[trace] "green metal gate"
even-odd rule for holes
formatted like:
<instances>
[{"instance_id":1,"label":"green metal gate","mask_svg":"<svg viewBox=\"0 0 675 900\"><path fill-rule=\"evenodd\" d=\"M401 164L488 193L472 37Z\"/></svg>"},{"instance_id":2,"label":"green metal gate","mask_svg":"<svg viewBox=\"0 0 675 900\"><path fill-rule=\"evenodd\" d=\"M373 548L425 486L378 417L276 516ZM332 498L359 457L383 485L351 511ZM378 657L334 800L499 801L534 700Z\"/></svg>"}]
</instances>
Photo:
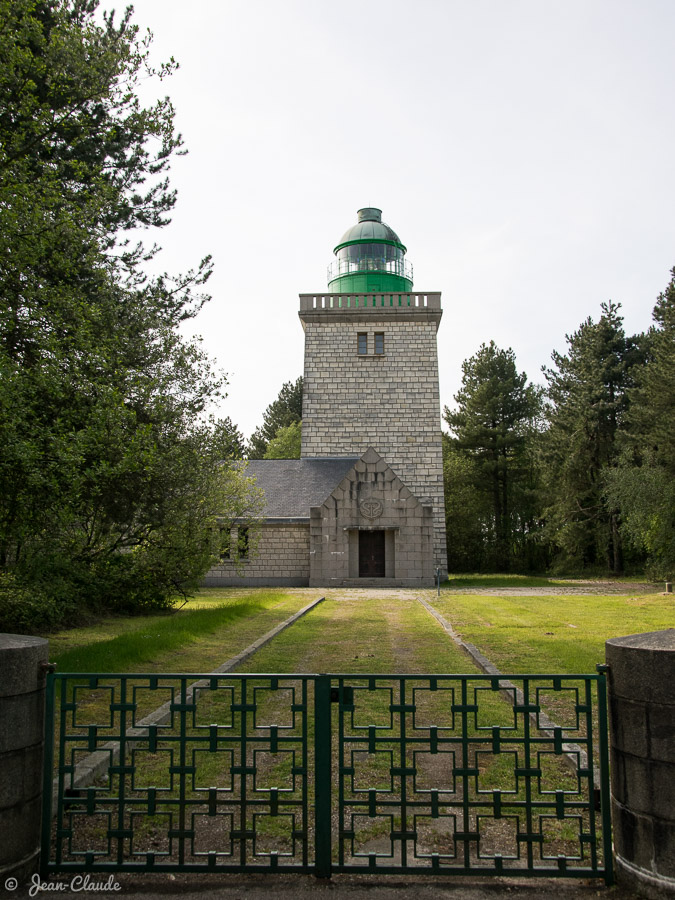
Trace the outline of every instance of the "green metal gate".
<instances>
[{"instance_id":1,"label":"green metal gate","mask_svg":"<svg viewBox=\"0 0 675 900\"><path fill-rule=\"evenodd\" d=\"M612 881L605 675L249 675L58 674L48 676L42 872L264 871L311 872L324 877L337 872L594 877Z\"/></svg>"}]
</instances>

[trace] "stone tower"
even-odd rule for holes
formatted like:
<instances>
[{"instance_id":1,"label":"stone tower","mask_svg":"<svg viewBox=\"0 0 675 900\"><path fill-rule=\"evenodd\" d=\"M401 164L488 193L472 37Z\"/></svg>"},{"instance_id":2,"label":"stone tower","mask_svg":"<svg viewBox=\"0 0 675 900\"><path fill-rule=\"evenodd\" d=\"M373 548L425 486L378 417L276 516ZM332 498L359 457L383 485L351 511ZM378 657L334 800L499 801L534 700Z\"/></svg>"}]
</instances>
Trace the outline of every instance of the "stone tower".
<instances>
[{"instance_id":1,"label":"stone tower","mask_svg":"<svg viewBox=\"0 0 675 900\"><path fill-rule=\"evenodd\" d=\"M381 220L381 209L365 208L358 211L358 223L349 228L335 248L335 260L329 269L327 293L300 294L300 317L305 334L302 459L360 457L371 448L413 497L420 509L425 508L433 521L432 564L447 573L438 362L436 336L442 314L439 292L414 292L411 265L406 259L406 249L395 232ZM386 539L393 555L396 540L402 545L404 532L392 525ZM350 552L339 548L339 536L333 556ZM405 546L396 546L398 558L405 554ZM373 526L363 525L364 531L377 529Z\"/></svg>"}]
</instances>

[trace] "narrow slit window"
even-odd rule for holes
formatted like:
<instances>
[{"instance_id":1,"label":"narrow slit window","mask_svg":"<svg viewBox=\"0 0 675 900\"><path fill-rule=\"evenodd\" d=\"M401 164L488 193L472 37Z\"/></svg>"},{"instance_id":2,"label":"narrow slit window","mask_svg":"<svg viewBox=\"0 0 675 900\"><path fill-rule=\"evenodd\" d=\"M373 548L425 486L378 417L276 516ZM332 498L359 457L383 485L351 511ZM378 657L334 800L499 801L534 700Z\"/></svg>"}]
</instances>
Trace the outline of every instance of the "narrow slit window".
<instances>
[{"instance_id":1,"label":"narrow slit window","mask_svg":"<svg viewBox=\"0 0 675 900\"><path fill-rule=\"evenodd\" d=\"M248 559L249 553L249 528L244 526L245 527L239 527L237 533L237 543L238 559Z\"/></svg>"},{"instance_id":2,"label":"narrow slit window","mask_svg":"<svg viewBox=\"0 0 675 900\"><path fill-rule=\"evenodd\" d=\"M219 529L220 547L219 555L221 563L230 559L231 543L231 533L229 527L222 527Z\"/></svg>"},{"instance_id":3,"label":"narrow slit window","mask_svg":"<svg viewBox=\"0 0 675 900\"><path fill-rule=\"evenodd\" d=\"M357 338L357 351L358 355L367 355L367 333L358 333Z\"/></svg>"},{"instance_id":4,"label":"narrow slit window","mask_svg":"<svg viewBox=\"0 0 675 900\"><path fill-rule=\"evenodd\" d=\"M374 337L375 339L375 355L384 355L384 333L375 333Z\"/></svg>"}]
</instances>

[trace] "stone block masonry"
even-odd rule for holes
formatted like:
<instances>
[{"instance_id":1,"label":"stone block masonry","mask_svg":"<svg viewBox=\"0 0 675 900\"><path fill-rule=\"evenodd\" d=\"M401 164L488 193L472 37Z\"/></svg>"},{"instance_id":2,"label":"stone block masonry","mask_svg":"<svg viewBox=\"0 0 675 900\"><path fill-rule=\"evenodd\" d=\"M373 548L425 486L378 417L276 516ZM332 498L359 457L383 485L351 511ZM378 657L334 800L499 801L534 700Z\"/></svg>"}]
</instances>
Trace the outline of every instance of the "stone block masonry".
<instances>
[{"instance_id":1,"label":"stone block masonry","mask_svg":"<svg viewBox=\"0 0 675 900\"><path fill-rule=\"evenodd\" d=\"M243 585L248 586L307 586L309 582L309 524L274 524L268 522L261 527L258 544L250 559L240 560L237 565L231 560L223 560L209 571L203 582L206 587ZM236 547L236 529L232 529L231 546Z\"/></svg>"},{"instance_id":2,"label":"stone block masonry","mask_svg":"<svg viewBox=\"0 0 675 900\"><path fill-rule=\"evenodd\" d=\"M615 857L618 879L648 898L675 897L675 691L675 629L663 631L614 638L606 642L606 658L609 668L610 750Z\"/></svg>"},{"instance_id":3,"label":"stone block masonry","mask_svg":"<svg viewBox=\"0 0 675 900\"><path fill-rule=\"evenodd\" d=\"M379 295L363 295L357 308L352 301L358 298L335 297L332 305L314 305L302 294L300 316L305 332L302 457L336 457L362 454L370 446L378 452L421 503L432 507L434 538L433 544L434 564L447 571L440 406L436 334L441 315L439 295L434 294L429 305L385 305ZM367 353L359 353L359 336L364 334ZM378 339L380 352L376 352L375 334L385 336Z\"/></svg>"},{"instance_id":4,"label":"stone block masonry","mask_svg":"<svg viewBox=\"0 0 675 900\"><path fill-rule=\"evenodd\" d=\"M44 736L45 667L48 657L48 643L44 639L21 635L1 634L0 642L0 883L6 885L16 879L22 880L37 869L40 844L40 829L42 806L42 771Z\"/></svg>"}]
</instances>

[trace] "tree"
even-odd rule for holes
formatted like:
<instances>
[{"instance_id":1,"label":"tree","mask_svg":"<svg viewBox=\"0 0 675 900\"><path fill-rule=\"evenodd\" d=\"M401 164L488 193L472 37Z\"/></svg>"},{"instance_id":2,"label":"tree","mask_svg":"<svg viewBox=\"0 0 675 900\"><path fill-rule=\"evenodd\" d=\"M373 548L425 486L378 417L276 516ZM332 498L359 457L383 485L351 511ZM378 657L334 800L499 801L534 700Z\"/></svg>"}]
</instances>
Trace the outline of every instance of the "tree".
<instances>
[{"instance_id":1,"label":"tree","mask_svg":"<svg viewBox=\"0 0 675 900\"><path fill-rule=\"evenodd\" d=\"M218 422L216 427L214 427L212 437L213 445L218 455L221 460L242 460L246 453L245 440L240 430L234 425L228 416Z\"/></svg>"},{"instance_id":2,"label":"tree","mask_svg":"<svg viewBox=\"0 0 675 900\"><path fill-rule=\"evenodd\" d=\"M653 311L654 325L646 337L646 364L637 371L635 386L631 393L631 405L627 431L643 436L643 442L652 449L657 462L665 467L671 474L675 474L675 442L673 438L673 425L675 415L675 266L671 271L671 279L665 291L659 294Z\"/></svg>"},{"instance_id":3,"label":"tree","mask_svg":"<svg viewBox=\"0 0 675 900\"><path fill-rule=\"evenodd\" d=\"M622 520L621 531L635 549L647 553L647 568L654 577L670 580L675 572L675 445L672 434L675 411L675 271L673 267L669 285L658 297L653 314L655 323L646 337L647 362L636 370L634 387L629 392L630 401L623 443L623 451L616 466L605 473L604 483L607 502L620 510Z\"/></svg>"},{"instance_id":4,"label":"tree","mask_svg":"<svg viewBox=\"0 0 675 900\"><path fill-rule=\"evenodd\" d=\"M531 438L540 407L540 394L534 385L528 385L525 373L518 373L514 354L511 349L504 351L492 343L482 345L477 353L463 363L462 387L455 397L457 408L452 411L445 407L444 418L454 436L449 439L448 449L465 458L468 464L463 467L464 478L469 477L479 507L484 508L489 500L489 518L483 518L481 527L483 547L481 557L489 567L507 570L520 555L520 545L526 540L533 526L534 514L531 493L532 460L530 452ZM448 494L452 497L452 485L448 484ZM454 525L449 521L449 534Z\"/></svg>"},{"instance_id":5,"label":"tree","mask_svg":"<svg viewBox=\"0 0 675 900\"><path fill-rule=\"evenodd\" d=\"M605 473L617 463L619 452L618 436L624 426L635 365L643 360L639 340L625 337L619 305L611 302L601 305L602 314L597 324L589 317L572 336L567 336L568 354L552 353L554 367L543 369L548 384L547 429L543 446L544 474L544 492L548 502L545 512L547 534L557 549L559 566L575 568L602 568L619 575L623 570L623 545L620 529L620 516L616 506L608 503L604 491Z\"/></svg>"},{"instance_id":6,"label":"tree","mask_svg":"<svg viewBox=\"0 0 675 900\"><path fill-rule=\"evenodd\" d=\"M453 572L478 572L490 569L489 548L486 538L492 531L492 501L477 486L479 479L476 462L471 456L453 445L448 435L443 434L443 461L448 571Z\"/></svg>"},{"instance_id":7,"label":"tree","mask_svg":"<svg viewBox=\"0 0 675 900\"><path fill-rule=\"evenodd\" d=\"M258 427L251 436L249 443L249 459L264 459L270 441L275 437L280 429L301 421L302 417L302 404L303 380L300 376L295 382L288 382L283 385L276 400L268 406L263 416L263 425Z\"/></svg>"},{"instance_id":8,"label":"tree","mask_svg":"<svg viewBox=\"0 0 675 900\"><path fill-rule=\"evenodd\" d=\"M165 177L171 157L182 146L168 98L144 109L135 94L140 78L168 76L175 64L153 69L149 61L150 36L140 39L129 9L118 25L110 13L99 25L94 18L96 0L0 0L0 285L0 564L5 612L14 590L42 597L55 616L77 601L132 606L169 603L171 597L193 588L214 555L214 524L227 498L250 487L239 470L226 466L214 451L214 439L226 426L202 422L206 406L220 396L225 380L214 371L196 342L184 341L177 328L208 299L200 291L212 268L208 257L186 275L148 278L142 266L157 251L129 241L129 231L166 225L176 198Z\"/></svg>"},{"instance_id":9,"label":"tree","mask_svg":"<svg viewBox=\"0 0 675 900\"><path fill-rule=\"evenodd\" d=\"M609 504L618 509L621 515L621 532L630 545L645 557L645 568L652 577L671 581L675 572L675 483L673 477L649 450L626 451L619 459L617 466L606 471L604 481L605 495Z\"/></svg>"},{"instance_id":10,"label":"tree","mask_svg":"<svg viewBox=\"0 0 675 900\"><path fill-rule=\"evenodd\" d=\"M301 452L302 422L294 422L288 426L280 428L274 438L269 442L264 457L266 459L285 459L300 458Z\"/></svg>"}]
</instances>

